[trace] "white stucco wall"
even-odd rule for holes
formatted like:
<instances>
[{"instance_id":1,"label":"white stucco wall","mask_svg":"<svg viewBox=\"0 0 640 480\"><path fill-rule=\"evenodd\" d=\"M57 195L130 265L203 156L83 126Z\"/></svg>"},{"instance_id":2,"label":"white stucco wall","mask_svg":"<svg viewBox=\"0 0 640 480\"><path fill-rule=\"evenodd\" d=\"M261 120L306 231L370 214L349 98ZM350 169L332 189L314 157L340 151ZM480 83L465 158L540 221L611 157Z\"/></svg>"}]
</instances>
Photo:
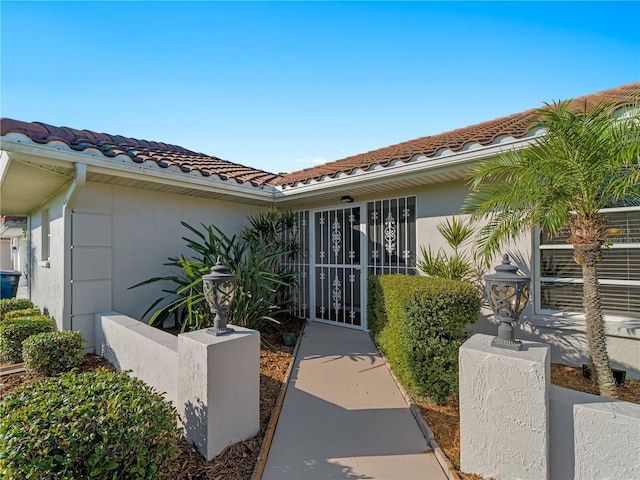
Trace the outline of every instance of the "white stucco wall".
<instances>
[{"instance_id":1,"label":"white stucco wall","mask_svg":"<svg viewBox=\"0 0 640 480\"><path fill-rule=\"evenodd\" d=\"M129 290L131 286L153 277L168 275L172 271L163 265L169 257L193 255L182 238L195 236L179 223L184 221L193 226L214 224L229 235L236 233L245 224L248 216L257 212L256 208L234 203L163 193L140 189L88 182L80 191L73 207L73 279L72 318L73 328L83 331L87 339L94 338L94 316L96 312L114 310L140 320L144 312L155 299L163 295L160 283Z\"/></svg>"},{"instance_id":2,"label":"white stucco wall","mask_svg":"<svg viewBox=\"0 0 640 480\"><path fill-rule=\"evenodd\" d=\"M544 343L523 341L522 351L491 347L492 336L475 335L460 348L460 462L462 471L480 474L483 478L575 480L640 479L640 405L618 401L550 385L549 348Z\"/></svg>"},{"instance_id":3,"label":"white stucco wall","mask_svg":"<svg viewBox=\"0 0 640 480\"><path fill-rule=\"evenodd\" d=\"M111 362L118 371L127 370L161 393L176 407L187 442L194 445L207 460L211 460L229 445L253 436L258 433L260 422L260 377L259 373L260 357L260 332L236 326L234 332L221 336L210 335L205 329L175 336L117 312L104 312L95 314L97 351Z\"/></svg>"},{"instance_id":4,"label":"white stucco wall","mask_svg":"<svg viewBox=\"0 0 640 480\"><path fill-rule=\"evenodd\" d=\"M29 243L29 263L28 274L31 278L30 283L31 287L30 298L39 308L53 317L59 330L65 329L65 320L63 315L64 305L64 286L65 228L63 214L64 198L65 192L61 192L38 210L29 215L30 234ZM42 226L48 219L42 217L46 209L49 209L50 257L48 262L43 259Z\"/></svg>"},{"instance_id":5,"label":"white stucco wall","mask_svg":"<svg viewBox=\"0 0 640 480\"><path fill-rule=\"evenodd\" d=\"M603 402L603 398L598 396L578 391L550 385L549 394L549 432L550 436L549 449L549 466L550 478L556 480L573 480L575 476L575 461L576 457L573 453L580 454L575 450L574 437L575 428L574 421L574 406L578 404L585 404ZM602 445L598 448L606 448L606 445Z\"/></svg>"},{"instance_id":6,"label":"white stucco wall","mask_svg":"<svg viewBox=\"0 0 640 480\"><path fill-rule=\"evenodd\" d=\"M575 461L575 480L610 480L617 479L640 480L640 405L626 402L617 402L611 401L607 402L575 405L573 414L575 435L574 441Z\"/></svg>"},{"instance_id":7,"label":"white stucco wall","mask_svg":"<svg viewBox=\"0 0 640 480\"><path fill-rule=\"evenodd\" d=\"M549 442L547 394L550 380L549 370L550 366L548 346L537 342L524 342L520 352L491 346L493 337L479 334L466 341L459 350L460 377L460 466L463 471L480 475L484 478L507 479L528 479L535 480L548 478L549 467L547 454Z\"/></svg>"},{"instance_id":8,"label":"white stucco wall","mask_svg":"<svg viewBox=\"0 0 640 480\"><path fill-rule=\"evenodd\" d=\"M551 362L579 366L587 362L587 347L584 319L578 315L571 318L552 317L534 313L533 303L531 300L521 315L520 322L516 326L516 338L547 343L551 346ZM459 215L469 189L463 181L457 181L427 187L415 192L417 196L417 252L421 246L429 246L436 251L441 247L449 252L446 242L437 229L437 225L453 214ZM629 378L640 379L640 320L632 322L607 321L607 346L612 367L626 370ZM533 240L530 233L523 233L517 241L504 246L503 253L508 253L515 264L524 272L534 277L536 273L531 267L533 258ZM473 332L496 335L497 325L493 320L490 310L484 309L479 321L472 328ZM498 255L490 266L489 273L493 273L493 268L501 262ZM531 299L535 294L535 282L531 284Z\"/></svg>"},{"instance_id":9,"label":"white stucco wall","mask_svg":"<svg viewBox=\"0 0 640 480\"><path fill-rule=\"evenodd\" d=\"M132 370L135 376L154 388L176 407L181 408L178 399L178 337L116 312L105 312L94 315L96 337L95 342L97 353L103 356L119 371Z\"/></svg>"}]
</instances>

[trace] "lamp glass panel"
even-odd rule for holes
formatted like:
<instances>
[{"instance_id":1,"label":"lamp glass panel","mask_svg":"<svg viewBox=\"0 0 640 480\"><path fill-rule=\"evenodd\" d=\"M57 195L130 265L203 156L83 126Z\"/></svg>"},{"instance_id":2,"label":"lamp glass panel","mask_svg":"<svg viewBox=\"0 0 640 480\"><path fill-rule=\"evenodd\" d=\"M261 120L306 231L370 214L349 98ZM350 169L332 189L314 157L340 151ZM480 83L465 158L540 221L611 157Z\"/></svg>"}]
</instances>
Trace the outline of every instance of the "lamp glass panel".
<instances>
[{"instance_id":1,"label":"lamp glass panel","mask_svg":"<svg viewBox=\"0 0 640 480\"><path fill-rule=\"evenodd\" d=\"M217 305L215 304L216 300L213 291L212 281L210 280L203 280L203 292L205 296L205 298L210 307L214 307Z\"/></svg>"},{"instance_id":2,"label":"lamp glass panel","mask_svg":"<svg viewBox=\"0 0 640 480\"><path fill-rule=\"evenodd\" d=\"M220 281L216 284L215 301L217 308L229 308L233 299L235 288L235 282L231 280L223 280L225 281Z\"/></svg>"},{"instance_id":3,"label":"lamp glass panel","mask_svg":"<svg viewBox=\"0 0 640 480\"><path fill-rule=\"evenodd\" d=\"M498 283L490 285L490 300L495 314L512 317L513 316L515 299L517 299L515 286L507 283Z\"/></svg>"},{"instance_id":4,"label":"lamp glass panel","mask_svg":"<svg viewBox=\"0 0 640 480\"><path fill-rule=\"evenodd\" d=\"M526 305L529 297L529 286L528 284L524 284L523 283L522 288L520 295L520 299L518 309L518 313L522 312Z\"/></svg>"}]
</instances>

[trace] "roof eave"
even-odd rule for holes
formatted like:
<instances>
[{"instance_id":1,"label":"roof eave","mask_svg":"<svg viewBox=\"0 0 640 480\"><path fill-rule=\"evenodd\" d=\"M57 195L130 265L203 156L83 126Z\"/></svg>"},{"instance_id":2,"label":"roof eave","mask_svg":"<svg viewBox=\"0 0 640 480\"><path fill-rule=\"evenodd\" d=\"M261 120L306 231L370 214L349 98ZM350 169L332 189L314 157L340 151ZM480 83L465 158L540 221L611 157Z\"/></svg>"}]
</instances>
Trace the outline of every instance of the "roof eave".
<instances>
[{"instance_id":1,"label":"roof eave","mask_svg":"<svg viewBox=\"0 0 640 480\"><path fill-rule=\"evenodd\" d=\"M347 190L352 191L359 188L368 187L387 183L391 185L413 177L425 177L425 183L429 183L427 177L439 175L448 172L459 172L461 178L472 163L488 158L494 157L508 150L514 150L526 148L538 137L544 133L544 129L538 129L526 137L517 139L512 138L506 139L497 144L485 146L477 146L470 150L450 153L436 157L428 157L421 155L416 155L407 162L398 161L388 166L375 168L365 171L360 171L341 176L327 178L301 185L277 187L276 202L286 202L303 201L322 193L336 193Z\"/></svg>"},{"instance_id":2,"label":"roof eave","mask_svg":"<svg viewBox=\"0 0 640 480\"><path fill-rule=\"evenodd\" d=\"M197 172L185 173L174 167L166 168L150 165L132 163L129 157L122 155L111 158L105 157L98 149L88 148L82 151L69 150L63 142L52 142L45 144L39 144L32 142L25 136L19 140L12 136L2 138L2 150L11 158L15 158L27 162L31 159L40 163L45 163L52 166L72 168L72 164L79 163L87 165L89 173L114 177L133 179L174 187L185 187L206 192L226 198L255 203L272 203L275 187L269 185L255 186L248 182L239 183L234 180L223 180L214 176L206 177ZM7 167L10 162L6 161Z\"/></svg>"}]
</instances>

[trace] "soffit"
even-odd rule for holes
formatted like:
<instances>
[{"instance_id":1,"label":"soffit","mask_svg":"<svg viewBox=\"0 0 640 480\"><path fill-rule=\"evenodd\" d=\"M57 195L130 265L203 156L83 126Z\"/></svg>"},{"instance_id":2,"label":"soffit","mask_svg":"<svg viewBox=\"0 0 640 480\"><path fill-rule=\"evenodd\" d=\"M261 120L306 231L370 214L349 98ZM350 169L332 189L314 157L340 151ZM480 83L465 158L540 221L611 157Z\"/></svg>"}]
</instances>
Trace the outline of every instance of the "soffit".
<instances>
[{"instance_id":1,"label":"soffit","mask_svg":"<svg viewBox=\"0 0 640 480\"><path fill-rule=\"evenodd\" d=\"M66 185L71 182L74 176L74 170L72 165L68 168L40 163L25 162L15 159L11 159L2 182L2 186L0 194L0 215L25 215L34 210Z\"/></svg>"}]
</instances>

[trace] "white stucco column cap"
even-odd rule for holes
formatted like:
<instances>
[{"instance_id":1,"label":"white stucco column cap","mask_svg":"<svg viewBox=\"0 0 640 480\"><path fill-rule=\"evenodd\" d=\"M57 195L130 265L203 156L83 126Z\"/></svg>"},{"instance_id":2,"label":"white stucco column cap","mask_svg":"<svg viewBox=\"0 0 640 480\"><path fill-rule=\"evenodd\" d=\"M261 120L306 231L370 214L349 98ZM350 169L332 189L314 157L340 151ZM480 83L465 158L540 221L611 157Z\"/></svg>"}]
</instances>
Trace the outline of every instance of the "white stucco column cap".
<instances>
[{"instance_id":1,"label":"white stucco column cap","mask_svg":"<svg viewBox=\"0 0 640 480\"><path fill-rule=\"evenodd\" d=\"M460 351L467 350L486 354L487 356L496 355L503 357L510 358L514 360L528 360L532 362L536 362L545 363L545 358L548 354L549 345L544 343L522 340L522 350L518 351L503 348L493 347L491 343L495 336L483 334L475 334L460 347Z\"/></svg>"},{"instance_id":2,"label":"white stucco column cap","mask_svg":"<svg viewBox=\"0 0 640 480\"><path fill-rule=\"evenodd\" d=\"M181 334L179 336L205 345L214 345L228 342L249 335L259 334L258 331L230 324L226 326L234 329L233 333L217 336L207 333L207 328Z\"/></svg>"}]
</instances>

